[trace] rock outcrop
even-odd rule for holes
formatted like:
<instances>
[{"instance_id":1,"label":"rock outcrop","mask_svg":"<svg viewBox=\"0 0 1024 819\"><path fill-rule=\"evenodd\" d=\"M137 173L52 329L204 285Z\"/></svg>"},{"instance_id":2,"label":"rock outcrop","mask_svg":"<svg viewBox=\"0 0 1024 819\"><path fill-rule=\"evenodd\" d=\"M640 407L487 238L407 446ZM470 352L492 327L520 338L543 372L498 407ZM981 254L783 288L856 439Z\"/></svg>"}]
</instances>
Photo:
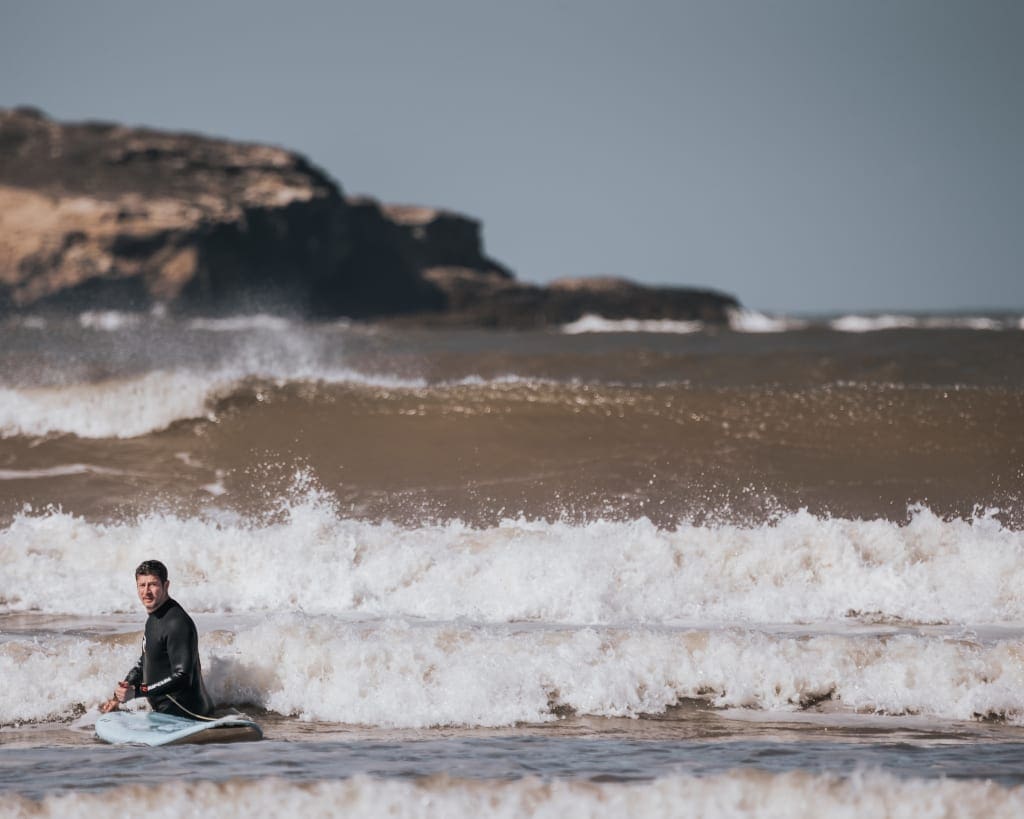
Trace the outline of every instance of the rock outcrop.
<instances>
[{"instance_id":1,"label":"rock outcrop","mask_svg":"<svg viewBox=\"0 0 1024 819\"><path fill-rule=\"evenodd\" d=\"M511 273L498 263L483 255L479 222L464 216L435 208L383 205L370 197L354 197L347 200L352 246L344 270L352 272L345 286L351 302L361 304L362 312L349 311L348 315L369 316L439 314L450 310L450 299L444 288L423 274L432 267L456 267L472 276L511 279ZM403 287L388 287L384 292L375 284L382 280L389 282L404 281Z\"/></svg>"},{"instance_id":2,"label":"rock outcrop","mask_svg":"<svg viewBox=\"0 0 1024 819\"><path fill-rule=\"evenodd\" d=\"M524 329L571 323L587 315L594 315L609 319L651 319L698 320L713 324L727 324L731 311L739 308L738 302L730 296L713 291L684 288L643 286L620 278L606 277L560 280L543 287L521 283L499 275L452 267L435 267L424 270L423 276L445 294L446 308L443 312L419 317L420 321L433 324L496 327Z\"/></svg>"},{"instance_id":3,"label":"rock outcrop","mask_svg":"<svg viewBox=\"0 0 1024 819\"><path fill-rule=\"evenodd\" d=\"M346 203L335 183L296 154L278 148L98 123L59 125L33 110L0 112L0 304L19 309L70 306L95 306L142 309L161 303L176 309L215 312L274 304L301 310L344 311L343 269L352 247ZM387 282L400 288L408 282Z\"/></svg>"},{"instance_id":4,"label":"rock outcrop","mask_svg":"<svg viewBox=\"0 0 1024 819\"><path fill-rule=\"evenodd\" d=\"M540 287L516 282L509 270L483 253L478 221L440 209L381 204L370 198L346 198L339 185L301 156L277 147L103 123L59 124L33 109L0 110L0 312L66 308L141 310L161 305L174 312L223 313L254 310L295 311L311 316L396 317L452 324L529 327L574 320L589 312L613 318L695 318L722 322L736 300L718 293L677 288L646 288L619 280L585 280Z\"/></svg>"}]
</instances>

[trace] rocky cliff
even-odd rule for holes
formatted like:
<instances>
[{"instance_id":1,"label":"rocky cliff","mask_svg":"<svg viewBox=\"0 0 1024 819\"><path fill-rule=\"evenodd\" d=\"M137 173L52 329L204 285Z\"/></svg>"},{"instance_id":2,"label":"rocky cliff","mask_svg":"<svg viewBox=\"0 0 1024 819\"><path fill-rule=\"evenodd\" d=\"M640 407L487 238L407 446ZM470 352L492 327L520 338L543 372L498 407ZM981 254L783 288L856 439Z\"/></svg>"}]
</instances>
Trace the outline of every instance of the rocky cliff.
<instances>
[{"instance_id":1,"label":"rocky cliff","mask_svg":"<svg viewBox=\"0 0 1024 819\"><path fill-rule=\"evenodd\" d=\"M736 300L718 293L671 288L649 289L616 280L587 280L544 288L518 283L505 267L483 254L478 221L444 210L381 204L369 198L345 198L338 184L299 155L276 147L103 123L59 124L34 109L0 110L0 312L66 308L149 309L158 304L179 312L220 313L255 310L287 310L313 316L387 317L410 316L427 321L498 326L537 326L595 313L610 317L723 319Z\"/></svg>"}]
</instances>

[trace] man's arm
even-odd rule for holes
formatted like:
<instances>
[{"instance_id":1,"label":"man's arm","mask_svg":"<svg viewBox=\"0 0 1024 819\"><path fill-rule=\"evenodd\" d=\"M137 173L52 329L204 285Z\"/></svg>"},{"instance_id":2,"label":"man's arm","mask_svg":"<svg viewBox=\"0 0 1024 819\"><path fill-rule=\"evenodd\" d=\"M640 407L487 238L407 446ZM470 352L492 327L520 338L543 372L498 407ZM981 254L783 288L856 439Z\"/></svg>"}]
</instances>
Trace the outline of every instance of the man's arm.
<instances>
[{"instance_id":1,"label":"man's arm","mask_svg":"<svg viewBox=\"0 0 1024 819\"><path fill-rule=\"evenodd\" d=\"M100 705L101 712L106 713L117 709L120 704L134 698L139 695L139 684L142 680L144 655L140 655L138 662L118 684L113 697Z\"/></svg>"},{"instance_id":2,"label":"man's arm","mask_svg":"<svg viewBox=\"0 0 1024 819\"><path fill-rule=\"evenodd\" d=\"M124 679L124 682L131 686L136 687L142 682L143 674L144 655L140 655L139 659L135 666L128 672Z\"/></svg>"}]
</instances>

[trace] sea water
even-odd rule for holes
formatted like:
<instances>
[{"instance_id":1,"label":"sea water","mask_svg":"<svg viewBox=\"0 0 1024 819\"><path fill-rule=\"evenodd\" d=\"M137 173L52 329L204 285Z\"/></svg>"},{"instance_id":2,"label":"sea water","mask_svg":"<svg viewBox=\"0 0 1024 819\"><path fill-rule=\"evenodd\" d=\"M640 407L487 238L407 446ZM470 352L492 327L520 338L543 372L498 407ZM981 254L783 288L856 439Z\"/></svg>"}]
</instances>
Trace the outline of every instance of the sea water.
<instances>
[{"instance_id":1,"label":"sea water","mask_svg":"<svg viewBox=\"0 0 1024 819\"><path fill-rule=\"evenodd\" d=\"M0 815L247 814L462 816L593 815L1015 816L1024 811L1024 337L1020 316L850 316L799 320L737 313L731 327L586 319L557 332L436 330L252 316L218 320L91 313L7 319L0 332ZM107 747L92 738L97 705L138 658L144 613L134 596L133 568L146 558L162 559L171 569L171 593L197 620L206 683L219 704L247 712L265 726L263 743L146 750Z\"/></svg>"}]
</instances>

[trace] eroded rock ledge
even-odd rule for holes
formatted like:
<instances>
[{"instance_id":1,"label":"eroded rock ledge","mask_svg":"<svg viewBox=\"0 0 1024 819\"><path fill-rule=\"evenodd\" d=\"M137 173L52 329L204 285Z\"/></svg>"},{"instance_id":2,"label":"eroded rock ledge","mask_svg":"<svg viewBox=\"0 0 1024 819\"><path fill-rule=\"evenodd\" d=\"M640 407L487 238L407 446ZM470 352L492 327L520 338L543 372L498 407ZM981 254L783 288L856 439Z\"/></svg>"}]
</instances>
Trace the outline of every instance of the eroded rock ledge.
<instances>
[{"instance_id":1,"label":"eroded rock ledge","mask_svg":"<svg viewBox=\"0 0 1024 819\"><path fill-rule=\"evenodd\" d=\"M616 279L580 280L539 287L517 282L509 270L483 253L478 221L441 209L381 204L367 197L347 198L338 184L300 155L276 147L103 123L59 124L33 109L0 110L0 313L61 309L145 310L160 305L177 312L218 314L257 310L298 312L313 317L397 318L434 323L525 327L572 321L589 312L612 318L672 318L723 321L736 300L719 293L678 288L647 288Z\"/></svg>"}]
</instances>

